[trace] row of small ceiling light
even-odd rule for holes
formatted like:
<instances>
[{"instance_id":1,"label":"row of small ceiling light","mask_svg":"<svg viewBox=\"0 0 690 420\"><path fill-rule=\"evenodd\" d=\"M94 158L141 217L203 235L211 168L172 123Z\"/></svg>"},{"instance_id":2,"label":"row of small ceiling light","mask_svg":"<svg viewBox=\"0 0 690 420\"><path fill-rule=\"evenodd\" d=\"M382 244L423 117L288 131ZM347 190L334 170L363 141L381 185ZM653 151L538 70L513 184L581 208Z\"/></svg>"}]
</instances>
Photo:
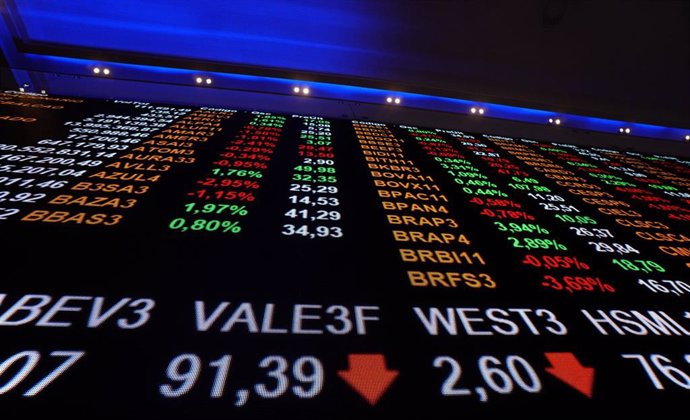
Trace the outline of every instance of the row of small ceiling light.
<instances>
[{"instance_id":1,"label":"row of small ceiling light","mask_svg":"<svg viewBox=\"0 0 690 420\"><path fill-rule=\"evenodd\" d=\"M292 92L295 94L306 96L310 95L312 90L307 86L293 86ZM195 76L195 81L197 85L211 85L213 81L208 77ZM386 104L400 105L402 102L402 98L395 96L387 96L385 100ZM111 70L107 68L93 67L93 73L97 75L103 75L107 76L111 74ZM470 107L470 114L482 116L486 113L485 108L481 107ZM562 120L559 118L549 118L547 123L558 126L562 124ZM631 134L631 129L628 127L619 127L619 133L624 134ZM690 134L685 136L685 141L690 141Z\"/></svg>"},{"instance_id":2,"label":"row of small ceiling light","mask_svg":"<svg viewBox=\"0 0 690 420\"><path fill-rule=\"evenodd\" d=\"M293 93L298 94L305 95L309 95L310 91L309 87L293 86ZM486 110L482 107L470 107L470 114L481 116L485 114ZM402 101L400 97L396 97L388 96L385 101L390 104L400 105ZM548 121L549 124L557 125L561 125L562 121L560 118L549 118ZM620 127L619 132L623 134L630 134L632 130L628 127ZM690 141L690 135L686 135L685 138L686 141Z\"/></svg>"}]
</instances>

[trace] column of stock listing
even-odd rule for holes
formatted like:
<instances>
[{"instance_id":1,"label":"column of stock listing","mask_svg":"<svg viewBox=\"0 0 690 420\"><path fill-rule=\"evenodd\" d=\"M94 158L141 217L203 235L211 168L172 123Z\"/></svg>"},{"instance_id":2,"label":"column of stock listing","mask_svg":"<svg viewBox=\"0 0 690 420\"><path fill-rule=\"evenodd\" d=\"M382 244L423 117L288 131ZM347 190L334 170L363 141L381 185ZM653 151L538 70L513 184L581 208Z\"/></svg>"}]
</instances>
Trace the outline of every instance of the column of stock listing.
<instances>
[{"instance_id":1,"label":"column of stock listing","mask_svg":"<svg viewBox=\"0 0 690 420\"><path fill-rule=\"evenodd\" d=\"M181 232L216 232L230 234L236 234L242 231L240 220L249 214L248 206L255 201L257 193L261 186L265 170L267 170L285 123L285 117L255 112L251 120L232 137L225 140L227 142L204 171L204 175L195 182L194 189L185 194L190 199L184 206L185 217L177 217L170 222L169 229ZM209 124L216 125L220 131L222 121L231 116L231 112L213 116ZM215 136L224 137L224 133L216 130Z\"/></svg>"},{"instance_id":2,"label":"column of stock listing","mask_svg":"<svg viewBox=\"0 0 690 420\"><path fill-rule=\"evenodd\" d=\"M311 239L324 238L343 238L343 231L339 223L341 216L338 188L338 178L335 165L336 161L331 130L331 123L323 118L293 115L294 118L303 120L303 126L300 130L296 164L292 169L289 202L289 208L285 211L286 223L282 225L281 233L286 236Z\"/></svg>"},{"instance_id":3,"label":"column of stock listing","mask_svg":"<svg viewBox=\"0 0 690 420\"><path fill-rule=\"evenodd\" d=\"M446 194L430 174L426 173L405 153L403 141L396 138L384 124L353 122L354 128L382 207L386 213L386 219L391 228L393 237L400 246L398 250L401 261L405 263L409 284L415 287L448 288L496 288L496 282L485 270L486 262L483 256L471 246L471 242L454 214ZM444 154L436 149L437 143L430 142L431 153Z\"/></svg>"},{"instance_id":4,"label":"column of stock listing","mask_svg":"<svg viewBox=\"0 0 690 420\"><path fill-rule=\"evenodd\" d=\"M177 165L194 163L193 157L175 154L179 149L159 145L157 137L164 138L172 129L165 126L191 110L116 101L128 105L134 115L115 113L96 113L75 121L68 120L61 123L67 129L65 134L51 132L31 144L3 144L0 182L8 189L0 192L3 204L1 219L15 217L28 222L114 226L121 222L126 212L137 204L163 175ZM42 110L62 110L64 105L40 104ZM67 99L67 104L82 103L77 99Z\"/></svg>"}]
</instances>

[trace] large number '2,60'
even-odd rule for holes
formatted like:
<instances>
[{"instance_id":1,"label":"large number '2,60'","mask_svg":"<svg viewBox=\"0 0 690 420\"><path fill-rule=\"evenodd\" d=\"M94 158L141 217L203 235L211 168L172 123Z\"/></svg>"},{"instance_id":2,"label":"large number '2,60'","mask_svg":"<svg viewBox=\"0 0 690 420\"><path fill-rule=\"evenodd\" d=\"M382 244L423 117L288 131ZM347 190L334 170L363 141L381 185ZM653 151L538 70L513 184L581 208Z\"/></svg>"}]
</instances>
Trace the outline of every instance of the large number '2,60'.
<instances>
[{"instance_id":1,"label":"large number '2,60'","mask_svg":"<svg viewBox=\"0 0 690 420\"><path fill-rule=\"evenodd\" d=\"M504 360L488 355L479 357L477 366L484 383L471 389L473 387L458 387L462 373L461 365L456 359L449 356L439 356L434 359L433 366L437 368L448 366L450 370L441 387L441 393L445 396L467 396L476 394L481 402L488 401L488 393L485 384L491 391L501 394L511 394L516 388L529 393L539 393L543 387L537 374L528 361L518 355L508 355Z\"/></svg>"}]
</instances>

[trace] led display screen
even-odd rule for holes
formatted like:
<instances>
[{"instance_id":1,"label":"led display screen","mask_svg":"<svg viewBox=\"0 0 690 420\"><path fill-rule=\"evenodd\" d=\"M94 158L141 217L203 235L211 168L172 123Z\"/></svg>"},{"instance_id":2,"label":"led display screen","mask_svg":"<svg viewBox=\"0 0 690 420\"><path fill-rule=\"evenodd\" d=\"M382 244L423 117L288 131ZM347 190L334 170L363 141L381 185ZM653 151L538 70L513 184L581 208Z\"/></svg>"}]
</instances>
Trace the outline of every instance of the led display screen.
<instances>
[{"instance_id":1,"label":"led display screen","mask_svg":"<svg viewBox=\"0 0 690 420\"><path fill-rule=\"evenodd\" d=\"M170 106L136 102L54 97L6 92L0 95L0 279L0 403L3 418L142 419L359 419L554 418L571 415L621 418L653 411L658 419L682 416L690 385L690 228L690 162L682 158L432 128L216 108Z\"/></svg>"}]
</instances>

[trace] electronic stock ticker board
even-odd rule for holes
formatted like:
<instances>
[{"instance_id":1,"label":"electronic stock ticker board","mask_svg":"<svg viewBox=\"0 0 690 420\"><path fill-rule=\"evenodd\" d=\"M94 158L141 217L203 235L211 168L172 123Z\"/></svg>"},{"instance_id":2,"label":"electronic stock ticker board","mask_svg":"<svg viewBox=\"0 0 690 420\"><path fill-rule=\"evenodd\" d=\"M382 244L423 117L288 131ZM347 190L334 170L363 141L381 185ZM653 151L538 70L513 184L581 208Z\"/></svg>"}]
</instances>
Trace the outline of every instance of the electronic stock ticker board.
<instances>
[{"instance_id":1,"label":"electronic stock ticker board","mask_svg":"<svg viewBox=\"0 0 690 420\"><path fill-rule=\"evenodd\" d=\"M655 418L684 418L690 389L690 161L679 158L419 127L234 110L26 95L10 92L0 94L0 407L2 419L59 418L86 419L429 419L586 416L654 414Z\"/></svg>"}]
</instances>

